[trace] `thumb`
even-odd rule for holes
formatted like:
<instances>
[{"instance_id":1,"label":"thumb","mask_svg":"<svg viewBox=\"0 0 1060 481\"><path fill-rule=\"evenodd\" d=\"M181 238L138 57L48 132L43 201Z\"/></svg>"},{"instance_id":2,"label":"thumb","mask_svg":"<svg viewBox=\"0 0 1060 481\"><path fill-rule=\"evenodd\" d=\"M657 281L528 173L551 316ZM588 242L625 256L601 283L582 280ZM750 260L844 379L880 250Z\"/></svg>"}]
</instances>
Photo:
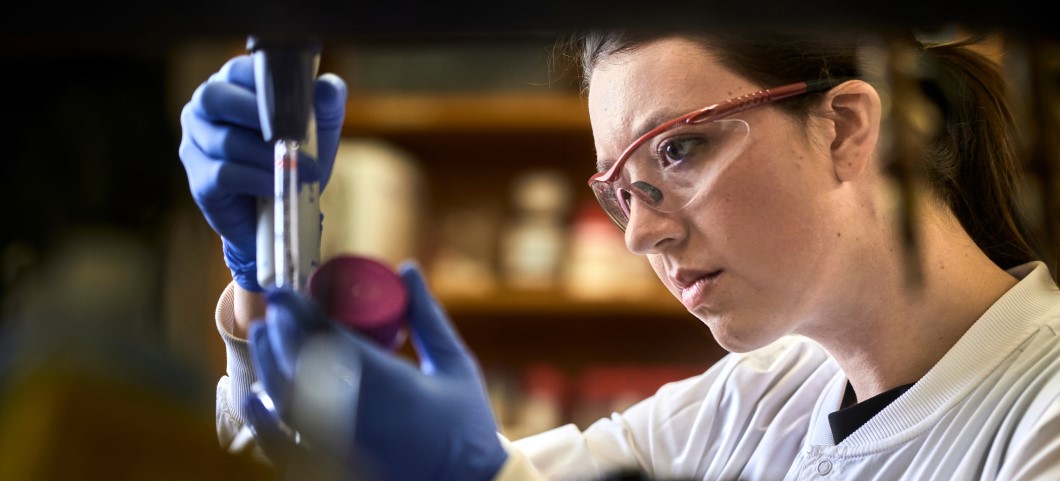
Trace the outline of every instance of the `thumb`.
<instances>
[{"instance_id":1,"label":"thumb","mask_svg":"<svg viewBox=\"0 0 1060 481\"><path fill-rule=\"evenodd\" d=\"M441 373L446 374L465 375L475 372L474 363L463 342L451 324L443 309L437 303L429 291L418 267L414 263L406 262L399 268L399 272L409 291L409 306L408 315L412 341L421 360L421 370L427 374Z\"/></svg>"},{"instance_id":2,"label":"thumb","mask_svg":"<svg viewBox=\"0 0 1060 481\"><path fill-rule=\"evenodd\" d=\"M317 131L317 157L316 162L312 163L318 169L317 176L321 190L325 189L330 178L342 133L347 97L347 88L345 82L335 74L324 74L319 76L315 84L314 99L314 109Z\"/></svg>"},{"instance_id":3,"label":"thumb","mask_svg":"<svg viewBox=\"0 0 1060 481\"><path fill-rule=\"evenodd\" d=\"M341 78L334 74L327 73L319 76L314 87L314 109L318 128L322 133L331 131L340 130L344 119L347 95L347 86Z\"/></svg>"},{"instance_id":4,"label":"thumb","mask_svg":"<svg viewBox=\"0 0 1060 481\"><path fill-rule=\"evenodd\" d=\"M267 394L273 401L275 410L283 415L287 413L291 382L289 378L284 375L276 356L269 338L268 327L265 322L258 322L251 325L248 335L248 342L253 366L259 381Z\"/></svg>"},{"instance_id":5,"label":"thumb","mask_svg":"<svg viewBox=\"0 0 1060 481\"><path fill-rule=\"evenodd\" d=\"M278 414L271 410L263 403L263 399L259 395L251 394L244 400L244 407L248 420L248 426L253 434L256 441L268 459L278 465L285 465L289 454L295 447L290 434L283 426Z\"/></svg>"}]
</instances>

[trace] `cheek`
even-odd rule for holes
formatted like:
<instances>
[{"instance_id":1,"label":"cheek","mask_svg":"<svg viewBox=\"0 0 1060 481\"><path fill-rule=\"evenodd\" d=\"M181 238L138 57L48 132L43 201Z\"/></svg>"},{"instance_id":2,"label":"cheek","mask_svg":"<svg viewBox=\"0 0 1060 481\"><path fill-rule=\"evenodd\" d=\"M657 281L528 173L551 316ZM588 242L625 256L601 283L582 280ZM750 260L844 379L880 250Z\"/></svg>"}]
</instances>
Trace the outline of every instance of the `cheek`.
<instances>
[{"instance_id":1,"label":"cheek","mask_svg":"<svg viewBox=\"0 0 1060 481\"><path fill-rule=\"evenodd\" d=\"M666 267L664 261L663 256L658 254L647 254L646 256L654 272L671 293L677 294L675 289L668 283L666 272Z\"/></svg>"},{"instance_id":2,"label":"cheek","mask_svg":"<svg viewBox=\"0 0 1060 481\"><path fill-rule=\"evenodd\" d=\"M774 155L758 155L730 168L719 181L712 193L707 223L699 226L734 256L730 261L745 262L749 260L757 261L775 273L779 269L798 268L801 262L811 256L820 239L821 224L824 218L817 202L816 188L820 183L813 178L811 165L804 155L790 153L780 158Z\"/></svg>"}]
</instances>

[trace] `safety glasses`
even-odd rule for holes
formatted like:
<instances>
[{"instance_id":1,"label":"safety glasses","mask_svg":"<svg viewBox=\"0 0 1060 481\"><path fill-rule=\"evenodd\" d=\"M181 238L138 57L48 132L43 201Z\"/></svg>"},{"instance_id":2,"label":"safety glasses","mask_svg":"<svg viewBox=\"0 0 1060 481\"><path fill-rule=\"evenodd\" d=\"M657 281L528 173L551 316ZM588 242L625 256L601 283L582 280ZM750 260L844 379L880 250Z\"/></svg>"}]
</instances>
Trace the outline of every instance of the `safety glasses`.
<instances>
[{"instance_id":1,"label":"safety glasses","mask_svg":"<svg viewBox=\"0 0 1060 481\"><path fill-rule=\"evenodd\" d=\"M742 152L749 140L750 126L743 120L732 118L734 114L774 102L804 94L826 91L849 79L830 79L795 83L744 95L705 107L665 122L635 140L608 170L593 175L588 182L600 204L620 229L625 231L630 217L633 199L636 198L646 206L659 212L673 212L687 206L709 189L718 173Z\"/></svg>"}]
</instances>

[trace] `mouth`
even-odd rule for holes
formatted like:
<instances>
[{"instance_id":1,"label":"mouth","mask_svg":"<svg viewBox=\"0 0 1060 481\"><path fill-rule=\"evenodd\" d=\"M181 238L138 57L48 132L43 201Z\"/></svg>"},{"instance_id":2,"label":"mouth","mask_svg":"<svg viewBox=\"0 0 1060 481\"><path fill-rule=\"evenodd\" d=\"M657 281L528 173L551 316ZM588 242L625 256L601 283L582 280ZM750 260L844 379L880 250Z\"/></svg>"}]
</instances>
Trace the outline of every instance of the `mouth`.
<instances>
[{"instance_id":1,"label":"mouth","mask_svg":"<svg viewBox=\"0 0 1060 481\"><path fill-rule=\"evenodd\" d=\"M705 303L708 299L710 294L718 282L718 278L725 272L722 270L715 271L699 274L692 276L685 275L675 279L675 284L680 290L680 299L683 305L690 311Z\"/></svg>"}]
</instances>

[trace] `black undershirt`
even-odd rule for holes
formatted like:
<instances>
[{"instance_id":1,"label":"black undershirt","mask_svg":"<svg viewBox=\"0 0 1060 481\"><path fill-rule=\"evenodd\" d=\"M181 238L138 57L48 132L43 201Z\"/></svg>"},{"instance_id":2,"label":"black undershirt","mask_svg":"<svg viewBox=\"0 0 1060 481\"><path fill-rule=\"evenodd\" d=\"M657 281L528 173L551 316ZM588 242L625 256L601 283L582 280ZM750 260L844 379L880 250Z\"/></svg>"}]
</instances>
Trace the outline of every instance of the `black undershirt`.
<instances>
[{"instance_id":1,"label":"black undershirt","mask_svg":"<svg viewBox=\"0 0 1060 481\"><path fill-rule=\"evenodd\" d=\"M833 437L833 441L836 445L853 433L916 383L910 383L884 392L873 397L841 409L828 415L828 419ZM848 382L842 405L846 405L848 400L856 399L856 395L853 390L852 385Z\"/></svg>"}]
</instances>

